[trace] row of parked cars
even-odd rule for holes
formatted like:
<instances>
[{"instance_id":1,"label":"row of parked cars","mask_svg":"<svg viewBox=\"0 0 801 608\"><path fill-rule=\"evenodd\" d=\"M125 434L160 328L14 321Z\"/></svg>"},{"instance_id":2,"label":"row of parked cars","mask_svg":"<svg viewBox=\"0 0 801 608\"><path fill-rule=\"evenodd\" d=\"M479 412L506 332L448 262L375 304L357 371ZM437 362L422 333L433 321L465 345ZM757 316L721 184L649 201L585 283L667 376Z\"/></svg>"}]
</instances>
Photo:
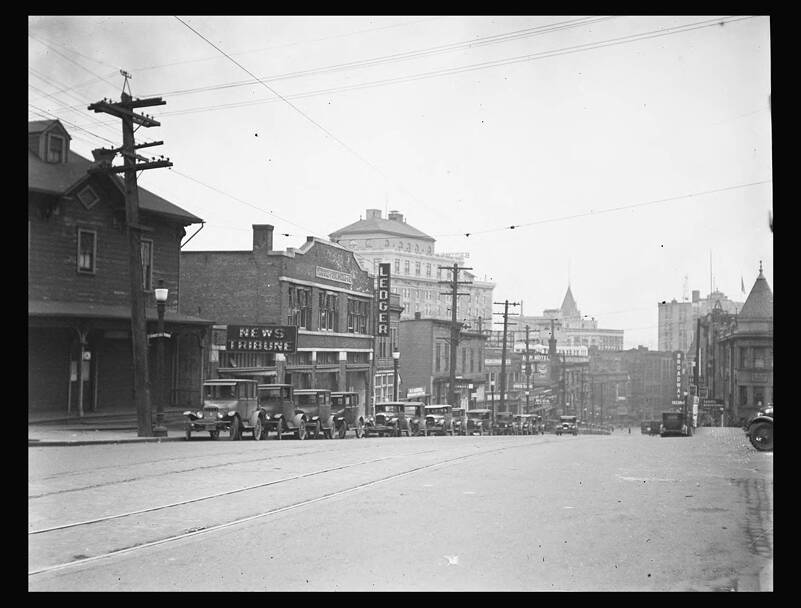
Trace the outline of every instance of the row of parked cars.
<instances>
[{"instance_id":1,"label":"row of parked cars","mask_svg":"<svg viewBox=\"0 0 801 608\"><path fill-rule=\"evenodd\" d=\"M360 406L358 393L332 391L325 389L296 389L290 384L265 384L252 379L210 379L203 384L203 409L184 411L186 440L194 433L207 433L216 440L223 431L233 441L245 436L260 440L272 437L279 439L289 436L299 439L314 438L345 438L351 430L357 438L375 436L482 435L525 435L544 434L545 428L541 416L532 414L515 415L505 412L496 412L493 422L491 409L465 409L442 404L429 405L412 401L389 402L376 404L372 415L365 415Z\"/></svg>"}]
</instances>

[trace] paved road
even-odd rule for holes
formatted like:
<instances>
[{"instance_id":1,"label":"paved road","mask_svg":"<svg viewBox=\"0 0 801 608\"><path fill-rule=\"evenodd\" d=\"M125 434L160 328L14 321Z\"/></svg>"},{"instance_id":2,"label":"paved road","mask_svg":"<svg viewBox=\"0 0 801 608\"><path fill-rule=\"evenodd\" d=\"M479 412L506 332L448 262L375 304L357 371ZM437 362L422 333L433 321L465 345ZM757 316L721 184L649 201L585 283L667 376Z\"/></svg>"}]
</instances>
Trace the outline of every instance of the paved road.
<instances>
[{"instance_id":1,"label":"paved road","mask_svg":"<svg viewBox=\"0 0 801 608\"><path fill-rule=\"evenodd\" d=\"M29 448L29 590L407 590L511 590L684 591L772 590L772 454L753 451L740 429L703 428L692 438L661 438L642 435L498 437L432 437L264 442L195 441L154 444Z\"/></svg>"}]
</instances>

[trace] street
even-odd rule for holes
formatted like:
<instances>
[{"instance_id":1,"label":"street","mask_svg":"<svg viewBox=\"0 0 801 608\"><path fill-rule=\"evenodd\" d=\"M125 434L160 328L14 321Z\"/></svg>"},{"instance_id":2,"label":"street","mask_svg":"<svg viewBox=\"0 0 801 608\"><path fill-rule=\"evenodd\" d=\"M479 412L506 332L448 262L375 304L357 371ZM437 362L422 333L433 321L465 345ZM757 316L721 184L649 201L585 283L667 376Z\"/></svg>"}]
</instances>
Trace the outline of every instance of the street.
<instances>
[{"instance_id":1,"label":"street","mask_svg":"<svg viewBox=\"0 0 801 608\"><path fill-rule=\"evenodd\" d=\"M699 428L693 437L660 438L617 430L612 435L376 438L335 440L214 441L201 437L189 442L69 447L29 447L29 590L34 591L240 591L772 591L773 533L773 454L754 451L739 428Z\"/></svg>"}]
</instances>

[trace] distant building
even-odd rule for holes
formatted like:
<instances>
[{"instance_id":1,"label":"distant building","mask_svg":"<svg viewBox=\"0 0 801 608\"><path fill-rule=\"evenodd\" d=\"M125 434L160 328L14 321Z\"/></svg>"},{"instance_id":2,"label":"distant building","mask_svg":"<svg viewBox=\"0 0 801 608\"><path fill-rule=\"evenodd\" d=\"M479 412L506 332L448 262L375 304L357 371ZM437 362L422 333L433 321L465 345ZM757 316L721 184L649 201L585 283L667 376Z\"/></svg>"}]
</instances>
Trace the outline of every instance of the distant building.
<instances>
[{"instance_id":1,"label":"distant building","mask_svg":"<svg viewBox=\"0 0 801 608\"><path fill-rule=\"evenodd\" d=\"M400 319L413 319L417 312L424 318L451 319L451 297L440 292L448 292L448 286L438 282L451 279L452 273L439 266L453 267L454 263L464 266L469 253L448 254L435 251L435 239L407 223L402 213L390 210L388 218L383 218L380 209L367 209L365 218L333 232L329 236L331 240L354 252L363 269L375 277L379 263L391 263L392 291L398 294L403 311ZM459 280L472 281L470 285L459 285L459 291L468 294L458 297L457 312L459 322L468 321L474 329L481 330L480 326L492 327L492 296L495 284L491 282L480 280L474 271L459 271Z\"/></svg>"},{"instance_id":2,"label":"distant building","mask_svg":"<svg viewBox=\"0 0 801 608\"><path fill-rule=\"evenodd\" d=\"M403 380L404 390L399 396L403 398L413 393L419 395L430 395L430 403L448 403L450 378L451 323L445 320L418 317L414 319L400 320L400 375ZM456 357L455 386L456 399L461 407L473 408L486 400L484 363L485 359L484 346L487 337L477 332L462 330L459 335Z\"/></svg>"},{"instance_id":3,"label":"distant building","mask_svg":"<svg viewBox=\"0 0 801 608\"><path fill-rule=\"evenodd\" d=\"M514 348L518 352L525 348L526 326L528 326L529 345L540 344L545 345L551 336L552 326L554 335L561 347L583 347L587 349L595 347L601 350L615 351L623 349L624 330L598 328L598 320L580 314L569 284L561 306L557 309L545 309L542 316L533 316L521 314L514 318L513 333Z\"/></svg>"},{"instance_id":4,"label":"distant building","mask_svg":"<svg viewBox=\"0 0 801 608\"><path fill-rule=\"evenodd\" d=\"M676 379L674 359L674 352L652 351L643 345L633 349L623 350L622 355L623 367L627 370L630 382L629 392L630 396L629 409L633 418L640 421L655 420L661 419L661 413L672 409L671 401L676 399Z\"/></svg>"},{"instance_id":5,"label":"distant building","mask_svg":"<svg viewBox=\"0 0 801 608\"><path fill-rule=\"evenodd\" d=\"M725 294L717 290L712 291L706 298L700 298L700 290L693 290L691 302L684 301L680 302L674 299L670 302L662 302L658 304L658 351L679 351L687 353L694 338L696 329L697 319L709 313L717 306L725 312L735 315L742 308L743 304L729 299Z\"/></svg>"}]
</instances>

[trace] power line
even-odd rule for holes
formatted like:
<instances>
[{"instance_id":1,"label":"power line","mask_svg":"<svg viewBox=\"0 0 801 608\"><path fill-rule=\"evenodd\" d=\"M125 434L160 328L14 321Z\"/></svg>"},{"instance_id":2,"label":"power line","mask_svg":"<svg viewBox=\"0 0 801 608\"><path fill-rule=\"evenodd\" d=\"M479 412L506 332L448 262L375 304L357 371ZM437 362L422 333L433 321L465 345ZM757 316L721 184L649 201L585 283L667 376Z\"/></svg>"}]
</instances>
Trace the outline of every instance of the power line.
<instances>
[{"instance_id":1,"label":"power line","mask_svg":"<svg viewBox=\"0 0 801 608\"><path fill-rule=\"evenodd\" d=\"M283 101L303 117L321 130L332 139L338 143L357 158L372 168L390 182L394 181L379 168L371 162L362 156L331 132L309 116L283 96L260 79L217 46L178 17L176 16L177 19L193 32L226 57L232 62L255 79L267 89ZM402 186L397 185L402 191L422 205L426 204L421 201Z\"/></svg>"},{"instance_id":2,"label":"power line","mask_svg":"<svg viewBox=\"0 0 801 608\"><path fill-rule=\"evenodd\" d=\"M575 20L540 26L438 46L408 51L350 62L291 72L270 76L262 76L263 80L274 81L345 70L360 68L413 59L465 49L469 49L516 40L527 37L544 34L571 28L589 25L616 18L613 16L594 18L587 17ZM257 83L252 80L245 80L158 93L163 96L174 96L246 86Z\"/></svg>"},{"instance_id":3,"label":"power line","mask_svg":"<svg viewBox=\"0 0 801 608\"><path fill-rule=\"evenodd\" d=\"M643 202L611 208L596 211L592 210L588 212L518 224L484 230L478 230L466 232L431 235L440 237L461 236L469 237L474 235L483 234L549 223L608 213L630 209L667 202L744 188L763 184L772 183L772 179L768 179L749 183L697 192L678 196Z\"/></svg>"},{"instance_id":4,"label":"power line","mask_svg":"<svg viewBox=\"0 0 801 608\"><path fill-rule=\"evenodd\" d=\"M731 18L720 18L636 34L613 39L520 56L452 68L445 68L438 70L344 86L287 95L286 99L300 99L316 96L411 82L491 68L581 52L586 52L602 48L646 40L711 27L718 26L722 23L726 23L755 18L750 16ZM227 109L272 103L276 99L268 99L190 108L164 113L173 116L222 109Z\"/></svg>"}]
</instances>

